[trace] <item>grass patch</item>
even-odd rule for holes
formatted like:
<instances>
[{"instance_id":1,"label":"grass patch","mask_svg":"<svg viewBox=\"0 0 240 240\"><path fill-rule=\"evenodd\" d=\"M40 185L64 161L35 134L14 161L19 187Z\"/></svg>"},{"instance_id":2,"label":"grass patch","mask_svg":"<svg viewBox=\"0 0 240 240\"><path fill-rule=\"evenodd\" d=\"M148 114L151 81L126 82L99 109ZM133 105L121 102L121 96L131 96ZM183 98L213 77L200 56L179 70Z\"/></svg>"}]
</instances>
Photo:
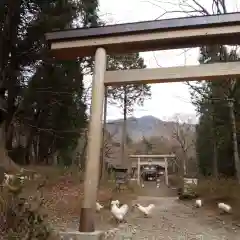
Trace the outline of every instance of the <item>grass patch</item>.
<instances>
[{"instance_id":1,"label":"grass patch","mask_svg":"<svg viewBox=\"0 0 240 240\"><path fill-rule=\"evenodd\" d=\"M182 180L180 176L178 175L171 174L173 175L169 175L168 178L169 184L171 187L178 188L182 187Z\"/></svg>"}]
</instances>

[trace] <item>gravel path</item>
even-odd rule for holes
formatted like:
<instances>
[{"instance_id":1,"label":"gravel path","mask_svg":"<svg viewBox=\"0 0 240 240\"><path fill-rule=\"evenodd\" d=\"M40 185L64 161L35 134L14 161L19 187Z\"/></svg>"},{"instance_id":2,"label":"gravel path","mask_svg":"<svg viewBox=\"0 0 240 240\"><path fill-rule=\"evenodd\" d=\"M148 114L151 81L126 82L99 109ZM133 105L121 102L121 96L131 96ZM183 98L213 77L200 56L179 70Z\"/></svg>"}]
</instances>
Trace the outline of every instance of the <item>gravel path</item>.
<instances>
[{"instance_id":1,"label":"gravel path","mask_svg":"<svg viewBox=\"0 0 240 240\"><path fill-rule=\"evenodd\" d=\"M145 239L146 240L240 240L240 227L229 221L224 222L218 218L215 215L203 208L197 209L190 203L179 201L176 195L176 192L168 188L163 185L158 189L154 183L146 183L141 195L133 203L139 203L144 206L146 206L152 203L156 206L151 217L146 218L136 209L129 211L126 224L122 224L118 226L110 223L109 218L111 215L108 210L104 211L108 218L104 218L104 212L100 214L97 214L97 228L100 230L112 229L105 232L105 240L129 240L127 239L137 240ZM74 221L64 230L77 229L78 219ZM104 220L100 221L102 217Z\"/></svg>"},{"instance_id":2,"label":"gravel path","mask_svg":"<svg viewBox=\"0 0 240 240\"><path fill-rule=\"evenodd\" d=\"M136 209L133 212L129 212L126 224L122 224L117 228L120 230L114 229L106 235L106 239L122 240L125 239L141 239L158 240L162 239L169 240L240 240L240 228L229 223L225 224L221 221L217 221L216 217L212 216L207 216L205 211L202 209L197 209L190 205L187 205L180 201L175 197L168 196L164 197L139 196L136 201L142 205L146 205L153 203L157 206L151 217L147 218L143 217L140 212ZM154 193L156 195L156 187Z\"/></svg>"}]
</instances>

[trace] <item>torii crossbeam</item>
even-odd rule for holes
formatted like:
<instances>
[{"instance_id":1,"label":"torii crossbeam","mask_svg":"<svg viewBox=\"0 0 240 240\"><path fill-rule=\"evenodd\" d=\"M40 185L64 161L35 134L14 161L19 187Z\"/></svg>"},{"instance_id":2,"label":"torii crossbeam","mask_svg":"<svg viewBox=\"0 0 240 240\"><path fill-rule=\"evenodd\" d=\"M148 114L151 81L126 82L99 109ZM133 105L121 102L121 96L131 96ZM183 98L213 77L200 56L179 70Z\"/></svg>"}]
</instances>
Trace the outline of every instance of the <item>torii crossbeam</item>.
<instances>
[{"instance_id":1,"label":"torii crossbeam","mask_svg":"<svg viewBox=\"0 0 240 240\"><path fill-rule=\"evenodd\" d=\"M115 25L97 28L77 29L47 33L46 36L53 54L56 58L65 60L80 57L91 56L95 54L95 66L92 90L92 97L91 116L89 126L88 144L87 155L85 180L84 185L84 199L81 213L79 230L83 232L90 232L94 231L94 217L98 180L100 151L102 136L102 113L104 98L104 85L138 83L157 83L162 82L210 79L214 79L219 76L224 77L232 77L240 75L240 64L236 62L226 63L219 63L188 67L135 70L116 72L106 72L106 54L121 54L133 52L194 47L205 45L220 44L227 44L231 45L240 44L240 13L233 13L229 14L180 18Z\"/></svg>"}]
</instances>

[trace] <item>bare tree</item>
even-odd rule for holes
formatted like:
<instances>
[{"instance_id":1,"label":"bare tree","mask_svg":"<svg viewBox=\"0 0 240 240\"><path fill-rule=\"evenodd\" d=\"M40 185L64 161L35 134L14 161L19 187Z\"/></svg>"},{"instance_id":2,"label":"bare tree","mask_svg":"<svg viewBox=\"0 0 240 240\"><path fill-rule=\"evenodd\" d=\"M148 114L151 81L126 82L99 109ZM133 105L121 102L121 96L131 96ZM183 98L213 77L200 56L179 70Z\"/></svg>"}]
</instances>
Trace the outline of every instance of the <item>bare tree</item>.
<instances>
[{"instance_id":1,"label":"bare tree","mask_svg":"<svg viewBox=\"0 0 240 240\"><path fill-rule=\"evenodd\" d=\"M167 1L163 0L148 0L147 2L151 4L160 9L161 13L157 18L158 20L166 15L170 15L172 14L180 16L193 16L200 15L225 14L229 12L233 12L235 6L237 12L239 6L237 1L231 0L212 0L208 1L192 0L171 0ZM232 130L233 134L232 134L234 154L234 159L235 167L237 175L238 182L240 183L240 163L238 146L236 134L236 126L234 108L234 103L229 96L229 94L225 94L224 100L228 103L229 113L232 125ZM216 58L217 54L217 49L223 46L210 46L210 51L214 53L209 60L215 60L211 58ZM216 177L218 175L217 166L217 157L215 153L214 158L214 173ZM235 79L229 79L230 85L227 82L231 93L235 84ZM214 140L214 151L216 154L216 143ZM231 53L230 56L231 59Z\"/></svg>"},{"instance_id":2,"label":"bare tree","mask_svg":"<svg viewBox=\"0 0 240 240\"><path fill-rule=\"evenodd\" d=\"M86 153L88 141L88 129L86 128L82 133L82 134L78 140L78 143L76 148L73 154L77 159L76 164L77 165L82 168L86 167L85 166L85 163ZM104 154L103 159L102 157L103 160L100 165L104 164L108 159L111 159L113 152L113 148L117 146L116 145L113 139L114 139L114 137L117 133L117 127L116 130L111 133L110 133L106 130L105 130L103 142L102 146L104 149L105 150L101 152Z\"/></svg>"},{"instance_id":3,"label":"bare tree","mask_svg":"<svg viewBox=\"0 0 240 240\"><path fill-rule=\"evenodd\" d=\"M115 130L113 133L109 133L106 129L105 131L104 146L105 151L104 152L104 160L106 163L106 160L111 158L113 153L113 149L114 147L118 147L120 145L114 141L114 138L118 131L116 126L116 129Z\"/></svg>"},{"instance_id":4,"label":"bare tree","mask_svg":"<svg viewBox=\"0 0 240 240\"><path fill-rule=\"evenodd\" d=\"M196 159L195 161L196 156L195 149L195 126L190 120L189 118L187 122L182 119L181 120L181 115L177 114L174 117L173 127L172 132L172 137L174 141L174 145L173 150L175 152L176 156L181 164L182 172L183 175L187 175L190 171L189 171L190 166L195 165L196 165Z\"/></svg>"},{"instance_id":5,"label":"bare tree","mask_svg":"<svg viewBox=\"0 0 240 240\"><path fill-rule=\"evenodd\" d=\"M214 14L223 14L228 12L229 11L227 7L231 6L232 0L217 0L203 1L205 2L198 0L171 0L167 1L163 0L147 0L149 1L144 1L155 6L156 7L158 7L161 13L159 15L156 19L160 19L162 18L170 15L189 16L209 15Z\"/></svg>"}]
</instances>

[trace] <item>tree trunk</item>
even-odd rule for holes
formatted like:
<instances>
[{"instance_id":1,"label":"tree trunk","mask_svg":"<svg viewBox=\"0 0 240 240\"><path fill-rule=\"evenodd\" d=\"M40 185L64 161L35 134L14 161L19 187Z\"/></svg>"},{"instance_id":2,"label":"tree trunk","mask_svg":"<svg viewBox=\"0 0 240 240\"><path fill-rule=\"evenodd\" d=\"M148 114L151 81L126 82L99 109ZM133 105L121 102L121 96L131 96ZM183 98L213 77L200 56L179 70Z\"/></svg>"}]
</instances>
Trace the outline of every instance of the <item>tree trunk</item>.
<instances>
[{"instance_id":1,"label":"tree trunk","mask_svg":"<svg viewBox=\"0 0 240 240\"><path fill-rule=\"evenodd\" d=\"M183 176L186 176L187 174L186 160L186 156L185 155L182 162L183 166Z\"/></svg>"},{"instance_id":2,"label":"tree trunk","mask_svg":"<svg viewBox=\"0 0 240 240\"><path fill-rule=\"evenodd\" d=\"M216 139L214 139L213 142L213 174L214 178L218 178L218 157L217 146Z\"/></svg>"},{"instance_id":3,"label":"tree trunk","mask_svg":"<svg viewBox=\"0 0 240 240\"><path fill-rule=\"evenodd\" d=\"M124 87L124 114L123 123L122 132L121 149L121 160L122 164L126 164L126 149L127 133L127 89L128 88Z\"/></svg>"},{"instance_id":4,"label":"tree trunk","mask_svg":"<svg viewBox=\"0 0 240 240\"><path fill-rule=\"evenodd\" d=\"M81 168L84 169L85 169L86 152L87 148L88 140L88 136L87 132L89 131L85 131L84 144L81 151L80 156L80 160Z\"/></svg>"},{"instance_id":5,"label":"tree trunk","mask_svg":"<svg viewBox=\"0 0 240 240\"><path fill-rule=\"evenodd\" d=\"M106 172L105 165L105 137L106 125L107 109L107 87L105 87L105 91L104 108L104 118L103 129L102 146L102 152L100 162L100 173L99 178L100 180L105 178L105 170Z\"/></svg>"},{"instance_id":6,"label":"tree trunk","mask_svg":"<svg viewBox=\"0 0 240 240\"><path fill-rule=\"evenodd\" d=\"M58 165L59 151L57 150L53 155L53 164L54 166L58 166Z\"/></svg>"},{"instance_id":7,"label":"tree trunk","mask_svg":"<svg viewBox=\"0 0 240 240\"><path fill-rule=\"evenodd\" d=\"M5 124L6 131L5 138L6 149L11 152L12 148L12 140L14 129L12 122L16 110L15 103L15 99L17 95L17 79L19 72L19 64L16 58L16 48L17 38L18 26L20 19L20 10L21 2L20 0L16 1L10 0L12 1L8 1L8 8L9 10L6 22L6 32L7 34L3 37L6 37L5 41L7 41L3 48L6 48L5 62L7 59L8 64L2 67L2 71L6 71L5 76L7 81L4 84L8 91L7 102L7 112Z\"/></svg>"},{"instance_id":8,"label":"tree trunk","mask_svg":"<svg viewBox=\"0 0 240 240\"><path fill-rule=\"evenodd\" d=\"M26 147L25 145L24 160L25 165L28 165L30 163L32 165L34 165L36 163L36 159L32 160L34 159L30 160L30 154L32 143L34 136L34 131L35 130L31 129L28 137Z\"/></svg>"},{"instance_id":9,"label":"tree trunk","mask_svg":"<svg viewBox=\"0 0 240 240\"><path fill-rule=\"evenodd\" d=\"M17 172L20 171L20 167L11 160L7 153L5 146L5 128L3 123L0 127L0 165L7 171L13 172Z\"/></svg>"},{"instance_id":10,"label":"tree trunk","mask_svg":"<svg viewBox=\"0 0 240 240\"><path fill-rule=\"evenodd\" d=\"M234 159L235 166L237 181L238 179L238 183L240 183L240 167L239 156L238 149L237 134L235 118L234 108L234 104L232 99L229 99L228 102L230 114L230 116L232 127L232 135L233 141Z\"/></svg>"},{"instance_id":11,"label":"tree trunk","mask_svg":"<svg viewBox=\"0 0 240 240\"><path fill-rule=\"evenodd\" d=\"M86 142L85 138L87 133L84 132L88 130L84 130L85 131L80 133L82 134L79 136L77 145L74 151L73 150L72 158L75 158L76 160L75 164L76 164L77 167L82 167L81 164L81 159L83 155L84 158L85 151L84 149L83 151L84 146ZM83 152L84 150L84 153L81 152Z\"/></svg>"},{"instance_id":12,"label":"tree trunk","mask_svg":"<svg viewBox=\"0 0 240 240\"><path fill-rule=\"evenodd\" d=\"M213 146L213 174L214 178L218 178L218 157L217 144L216 140L217 136L216 135L214 116L212 116L212 130Z\"/></svg>"}]
</instances>

